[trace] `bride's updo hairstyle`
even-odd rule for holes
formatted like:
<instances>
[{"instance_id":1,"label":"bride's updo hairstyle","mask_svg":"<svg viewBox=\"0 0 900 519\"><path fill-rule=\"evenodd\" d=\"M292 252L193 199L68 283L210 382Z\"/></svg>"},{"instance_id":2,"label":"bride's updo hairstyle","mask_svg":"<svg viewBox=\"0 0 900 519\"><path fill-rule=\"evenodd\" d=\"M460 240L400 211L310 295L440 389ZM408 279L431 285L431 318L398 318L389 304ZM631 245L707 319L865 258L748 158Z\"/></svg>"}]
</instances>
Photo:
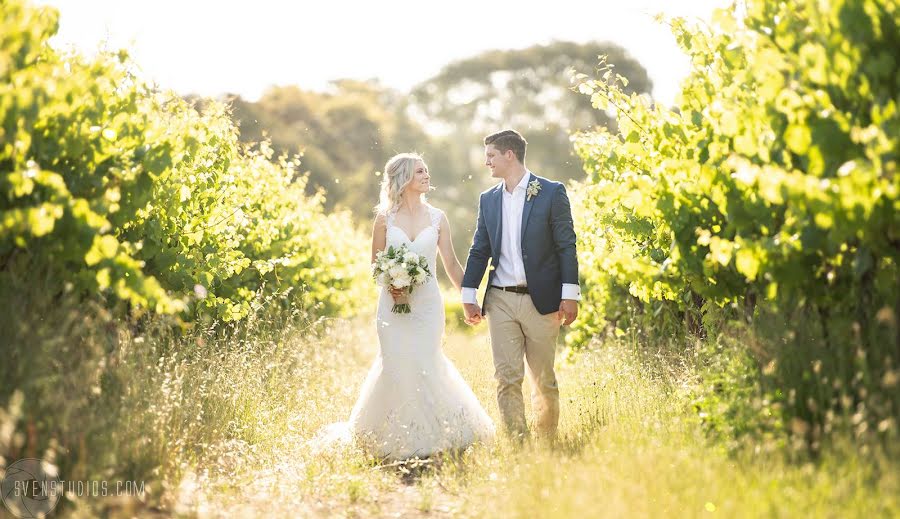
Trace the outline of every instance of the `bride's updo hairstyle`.
<instances>
[{"instance_id":1,"label":"bride's updo hairstyle","mask_svg":"<svg viewBox=\"0 0 900 519\"><path fill-rule=\"evenodd\" d=\"M384 169L380 195L380 202L376 208L378 214L387 214L397 210L401 201L401 194L406 187L413 179L416 163L421 160L424 164L424 160L418 153L400 153L389 159L385 165Z\"/></svg>"}]
</instances>

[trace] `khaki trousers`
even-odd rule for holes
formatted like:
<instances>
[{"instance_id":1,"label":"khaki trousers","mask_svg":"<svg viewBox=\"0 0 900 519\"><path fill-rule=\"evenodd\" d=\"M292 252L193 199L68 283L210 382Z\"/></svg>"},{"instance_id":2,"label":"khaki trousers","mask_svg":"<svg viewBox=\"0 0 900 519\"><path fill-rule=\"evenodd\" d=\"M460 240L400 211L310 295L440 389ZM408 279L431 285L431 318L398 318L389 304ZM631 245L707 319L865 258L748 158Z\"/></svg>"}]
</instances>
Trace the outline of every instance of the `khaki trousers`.
<instances>
[{"instance_id":1,"label":"khaki trousers","mask_svg":"<svg viewBox=\"0 0 900 519\"><path fill-rule=\"evenodd\" d=\"M525 366L523 360L527 361L532 388L532 407L535 415L534 428L538 435L552 437L556 434L559 415L559 393L554 368L556 343L561 323L557 312L541 316L534 305L529 294L512 293L490 287L486 297L485 308L490 333L497 388L498 406L507 432L516 435L527 433L522 387Z\"/></svg>"}]
</instances>

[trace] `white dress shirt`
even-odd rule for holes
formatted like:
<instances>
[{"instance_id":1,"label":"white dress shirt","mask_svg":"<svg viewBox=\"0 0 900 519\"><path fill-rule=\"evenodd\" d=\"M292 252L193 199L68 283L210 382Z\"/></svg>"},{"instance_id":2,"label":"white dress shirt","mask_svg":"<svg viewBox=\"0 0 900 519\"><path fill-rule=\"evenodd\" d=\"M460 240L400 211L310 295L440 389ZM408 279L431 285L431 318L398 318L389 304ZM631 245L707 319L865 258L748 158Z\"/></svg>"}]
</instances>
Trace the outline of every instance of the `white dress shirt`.
<instances>
[{"instance_id":1,"label":"white dress shirt","mask_svg":"<svg viewBox=\"0 0 900 519\"><path fill-rule=\"evenodd\" d=\"M522 254L521 237L522 216L526 199L527 186L531 173L527 171L511 194L505 187L502 191L502 229L501 244L498 264L492 282L494 286L504 287L511 286L526 286L527 282ZM562 283L562 299L580 300L579 284ZM476 288L462 287L462 303L477 304Z\"/></svg>"}]
</instances>

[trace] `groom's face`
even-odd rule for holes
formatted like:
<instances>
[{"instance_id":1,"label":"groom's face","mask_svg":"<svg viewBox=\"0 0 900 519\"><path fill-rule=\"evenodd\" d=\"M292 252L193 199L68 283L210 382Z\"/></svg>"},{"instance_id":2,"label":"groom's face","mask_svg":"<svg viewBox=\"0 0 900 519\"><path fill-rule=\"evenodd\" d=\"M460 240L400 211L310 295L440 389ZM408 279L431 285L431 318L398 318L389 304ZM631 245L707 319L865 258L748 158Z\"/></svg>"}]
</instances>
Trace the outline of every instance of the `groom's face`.
<instances>
[{"instance_id":1,"label":"groom's face","mask_svg":"<svg viewBox=\"0 0 900 519\"><path fill-rule=\"evenodd\" d=\"M492 178L506 178L507 174L511 167L514 159L509 156L513 155L511 150L506 153L501 152L491 144L485 146L485 155L486 159L485 164L490 169Z\"/></svg>"}]
</instances>

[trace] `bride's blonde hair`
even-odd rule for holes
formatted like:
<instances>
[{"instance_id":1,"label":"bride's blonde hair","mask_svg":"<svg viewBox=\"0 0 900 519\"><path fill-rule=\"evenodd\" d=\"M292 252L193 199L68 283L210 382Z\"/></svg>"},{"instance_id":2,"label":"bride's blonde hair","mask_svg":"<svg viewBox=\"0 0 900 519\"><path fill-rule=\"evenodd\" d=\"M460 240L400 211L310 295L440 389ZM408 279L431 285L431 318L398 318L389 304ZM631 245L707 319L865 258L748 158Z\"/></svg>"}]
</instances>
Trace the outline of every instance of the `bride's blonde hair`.
<instances>
[{"instance_id":1,"label":"bride's blonde hair","mask_svg":"<svg viewBox=\"0 0 900 519\"><path fill-rule=\"evenodd\" d=\"M425 164L424 160L418 153L400 153L390 158L385 164L380 194L380 202L376 208L376 212L380 214L387 214L396 210L400 205L402 192L412 180L417 162L421 161ZM423 201L425 201L423 193Z\"/></svg>"}]
</instances>

